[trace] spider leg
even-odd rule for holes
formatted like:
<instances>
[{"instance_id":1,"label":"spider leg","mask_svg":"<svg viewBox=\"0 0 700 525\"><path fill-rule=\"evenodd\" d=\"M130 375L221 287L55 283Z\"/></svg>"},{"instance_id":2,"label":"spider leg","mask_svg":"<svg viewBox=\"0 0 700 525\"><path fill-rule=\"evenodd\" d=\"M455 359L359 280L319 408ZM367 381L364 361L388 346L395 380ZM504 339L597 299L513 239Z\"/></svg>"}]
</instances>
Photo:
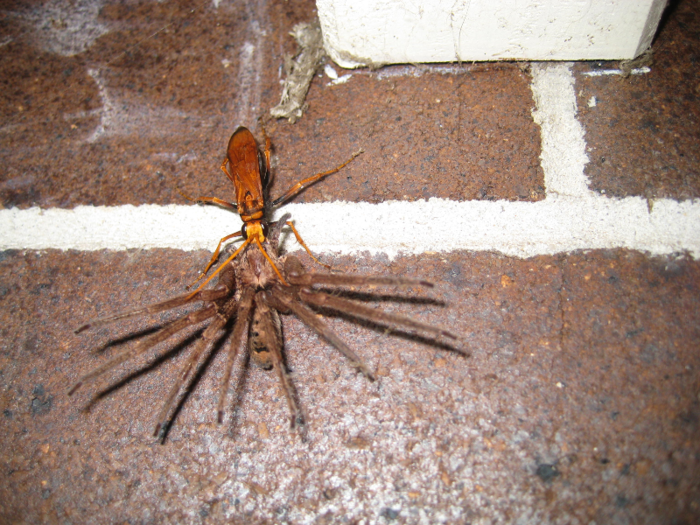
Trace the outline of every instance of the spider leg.
<instances>
[{"instance_id":1,"label":"spider leg","mask_svg":"<svg viewBox=\"0 0 700 525\"><path fill-rule=\"evenodd\" d=\"M253 302L254 290L249 288L245 288L238 304L238 310L232 336L229 341L228 352L228 358L221 386L218 405L217 418L220 424L223 420L224 408L226 397L234 363L240 347L243 343L245 333L248 325Z\"/></svg>"},{"instance_id":2,"label":"spider leg","mask_svg":"<svg viewBox=\"0 0 700 525\"><path fill-rule=\"evenodd\" d=\"M263 293L264 300L271 306L280 311L285 312L290 311L295 314L298 318L347 357L350 361L352 365L359 369L366 377L373 381L375 379L372 373L362 361L340 338L329 326L318 318L314 312L294 297L277 285L269 291Z\"/></svg>"},{"instance_id":3,"label":"spider leg","mask_svg":"<svg viewBox=\"0 0 700 525\"><path fill-rule=\"evenodd\" d=\"M286 397L291 415L291 427L295 428L297 424L303 425L303 416L296 399L296 393L285 365L281 353L283 345L279 323L279 319L275 319L276 312L272 310L265 300L261 291L256 296L256 310L259 314L260 324L259 328L261 333L264 334L266 346L270 353L273 367L276 371Z\"/></svg>"},{"instance_id":4,"label":"spider leg","mask_svg":"<svg viewBox=\"0 0 700 525\"><path fill-rule=\"evenodd\" d=\"M291 284L302 286L311 286L316 284L325 285L352 286L375 285L398 285L417 286L434 287L433 283L426 281L404 278L388 276L369 276L341 273L329 274L325 274L303 273L305 274L288 274L287 279Z\"/></svg>"},{"instance_id":5,"label":"spider leg","mask_svg":"<svg viewBox=\"0 0 700 525\"><path fill-rule=\"evenodd\" d=\"M89 328L107 324L119 320L141 315L157 313L175 308L196 301L213 301L221 298L225 296L229 293L229 288L219 285L216 289L202 290L195 295L187 294L172 298L162 302L119 313L111 316L95 319L81 326L75 330L76 334L81 332Z\"/></svg>"},{"instance_id":6,"label":"spider leg","mask_svg":"<svg viewBox=\"0 0 700 525\"><path fill-rule=\"evenodd\" d=\"M344 273L323 274L307 273L300 261L295 256L287 256L284 266L285 273L288 281L292 284L300 286L311 286L315 284L361 286L366 285L418 285L432 288L434 284L428 281L411 279L391 276L369 276Z\"/></svg>"},{"instance_id":7,"label":"spider leg","mask_svg":"<svg viewBox=\"0 0 700 525\"><path fill-rule=\"evenodd\" d=\"M291 214L287 212L280 217L278 221L272 222L269 226L269 230L266 241L276 247L279 243L279 237L282 229L286 224L287 220L291 217Z\"/></svg>"},{"instance_id":8,"label":"spider leg","mask_svg":"<svg viewBox=\"0 0 700 525\"><path fill-rule=\"evenodd\" d=\"M222 336L224 333L224 328L229 319L235 314L237 306L237 301L233 298L224 304L224 306L215 312L216 317L203 332L189 358L184 364L164 403L158 416L154 436L159 436L160 432L165 429L170 421L171 413L174 401L180 392L183 386L188 380L192 371L200 368L201 364L205 361L209 351Z\"/></svg>"},{"instance_id":9,"label":"spider leg","mask_svg":"<svg viewBox=\"0 0 700 525\"><path fill-rule=\"evenodd\" d=\"M144 353L158 344L176 334L187 327L197 324L215 315L216 311L214 305L210 305L202 309L182 317L170 323L151 336L141 341L134 346L121 352L108 361L97 367L80 378L76 384L69 390L68 395L72 395L76 391L86 382L95 379L113 368L137 355Z\"/></svg>"},{"instance_id":10,"label":"spider leg","mask_svg":"<svg viewBox=\"0 0 700 525\"><path fill-rule=\"evenodd\" d=\"M456 341L458 337L446 330L426 324L418 322L406 317L387 313L380 310L356 303L352 301L324 293L301 289L298 295L304 303L319 307L326 308L372 322L380 322L391 328L396 326L406 328L418 333L429 334L446 337ZM458 352L469 355L466 351L459 348L455 348Z\"/></svg>"}]
</instances>

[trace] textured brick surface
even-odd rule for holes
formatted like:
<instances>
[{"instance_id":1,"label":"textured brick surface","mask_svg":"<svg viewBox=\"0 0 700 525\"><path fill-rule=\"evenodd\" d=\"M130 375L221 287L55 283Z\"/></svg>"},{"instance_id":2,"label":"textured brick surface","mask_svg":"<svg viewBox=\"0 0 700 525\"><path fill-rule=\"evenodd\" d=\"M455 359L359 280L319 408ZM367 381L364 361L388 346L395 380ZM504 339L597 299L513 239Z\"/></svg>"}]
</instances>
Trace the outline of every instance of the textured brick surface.
<instances>
[{"instance_id":1,"label":"textured brick surface","mask_svg":"<svg viewBox=\"0 0 700 525\"><path fill-rule=\"evenodd\" d=\"M350 153L362 147L366 153L336 177L329 178L327 184L310 189L300 199L310 201L337 200L373 202L425 199L435 197L457 200L487 199L538 200L544 197L543 175L539 163L539 132L530 114L534 104L529 84L529 76L514 64L490 64L448 68L445 72L418 70L407 76L405 67L399 66L375 72L357 73L345 84L329 87L327 78L314 84L308 99L310 109L306 118L294 126L279 126L274 135L280 170L277 187L281 191L303 174L323 171L339 163L338 152Z\"/></svg>"},{"instance_id":2,"label":"textured brick surface","mask_svg":"<svg viewBox=\"0 0 700 525\"><path fill-rule=\"evenodd\" d=\"M643 75L586 77L583 72L616 67L616 63L585 63L577 66L577 88L581 121L585 128L590 160L585 172L591 179L591 188L610 196L622 197L635 195L647 198L673 198L684 199L700 197L700 153L697 146L700 139L700 89L696 73L700 40L700 17L698 1L673 2L653 47L651 73ZM596 107L588 107L591 96L596 98Z\"/></svg>"},{"instance_id":3,"label":"textured brick surface","mask_svg":"<svg viewBox=\"0 0 700 525\"><path fill-rule=\"evenodd\" d=\"M440 282L434 295L449 305L380 301L382 307L441 324L465 335L471 358L331 318L332 325L378 373L374 385L356 373L345 360L292 318L284 318L287 356L308 422L306 443L288 427L288 410L274 375L251 366L241 385L240 405L221 427L215 423L215 409L223 361L218 355L186 401L164 445L151 438L155 416L193 339L184 337L165 347L176 354L130 379L83 412L92 393L88 385L71 398L65 392L75 379L106 358L99 349L110 355L154 323L127 322L75 336L71 330L87 318L178 293L208 255L159 250L152 252L7 254L0 267L4 287L0 308L2 319L3 516L11 521L162 520L198 522L208 517L248 517L253 521L338 521L396 515L407 521L455 516L513 521L519 518L591 522L693 522L698 514L698 463L700 295L700 266L696 263L616 251L519 260L493 255L460 253L393 260L340 258L333 261L338 269L425 277ZM131 366L113 374L114 384L139 369Z\"/></svg>"},{"instance_id":4,"label":"textured brick surface","mask_svg":"<svg viewBox=\"0 0 700 525\"><path fill-rule=\"evenodd\" d=\"M176 191L177 186L192 196L211 195L231 200L230 182L219 170L229 135L240 123L257 129L256 119L279 101L281 62L296 46L287 33L309 10L297 5L291 14L283 11L286 5L238 9L223 3L216 15L210 6L191 11L186 5L145 3L136 8L107 4L100 12L99 21L117 29L103 36L86 52L69 58L39 49L36 34L6 21L9 42L0 56L0 110L6 126L0 142L5 168L0 175L0 197L5 207L54 206L187 203ZM268 125L278 159L273 195L279 194L300 179L336 166L362 147L367 153L322 188L310 188L297 202L336 200L356 201L413 200L421 198L537 200L544 196L538 131L529 114L533 106L528 77L515 64L459 66L444 73L426 71L422 76L391 75L391 70L358 74L347 84L332 86L319 74L309 91L309 115L295 126L283 122ZM270 24L261 29L250 18ZM243 49L253 49L247 61Z\"/></svg>"}]
</instances>

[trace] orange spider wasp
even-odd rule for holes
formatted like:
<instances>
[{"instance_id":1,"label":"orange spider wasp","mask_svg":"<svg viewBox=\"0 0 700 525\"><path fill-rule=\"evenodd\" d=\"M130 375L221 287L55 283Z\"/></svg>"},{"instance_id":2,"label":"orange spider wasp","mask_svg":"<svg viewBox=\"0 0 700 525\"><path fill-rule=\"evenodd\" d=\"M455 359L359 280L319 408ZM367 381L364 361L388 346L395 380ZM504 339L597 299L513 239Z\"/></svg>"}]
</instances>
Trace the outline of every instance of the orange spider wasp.
<instances>
[{"instance_id":1,"label":"orange spider wasp","mask_svg":"<svg viewBox=\"0 0 700 525\"><path fill-rule=\"evenodd\" d=\"M340 170L362 152L357 153L338 167L302 180L266 207L266 193L270 180L270 140L265 133L265 152L260 150L251 132L240 126L231 137L222 169L234 185L236 193L235 204L211 196L191 200L214 204L238 211L244 224L241 231L222 238L208 264L198 279L204 277L218 258L224 241L241 236L245 241L194 291L163 302L93 321L80 327L76 332L124 318L162 312L197 301L203 301L202 308L181 316L83 376L70 391L69 396L86 382L94 380L123 363L190 327L209 321L172 387L159 414L154 435L164 437L173 416L175 400L194 375L207 361L209 355L226 331L227 324L234 319L232 334L228 342L228 356L218 401L218 421L222 422L228 388L234 363L247 335L248 351L251 358L265 369L275 369L284 391L292 417L292 426L304 423L292 383L282 357L283 341L279 313L294 315L347 357L353 365L369 379L374 380L373 374L355 353L315 312L328 310L396 330L405 330L467 355L456 343L458 338L446 330L373 308L313 286L407 285L432 286L430 282L390 276L367 276L337 273L307 273L296 256L279 254L279 237L282 228L288 224L302 246L313 257L286 214L277 222L267 223L266 216L272 208L280 206L309 185ZM110 390L109 381L103 380L94 399ZM217 274L219 278L215 288L204 288Z\"/></svg>"},{"instance_id":2,"label":"orange spider wasp","mask_svg":"<svg viewBox=\"0 0 700 525\"><path fill-rule=\"evenodd\" d=\"M200 290L220 271L251 243L255 243L266 258L283 284L287 284L279 270L263 247L269 225L265 217L266 210L265 193L270 181L270 140L263 128L265 143L264 155L260 150L252 133L246 127L239 127L231 136L227 150L227 155L220 168L233 183L236 194L236 202L232 203L213 197L200 197L196 199L187 198L196 202L216 204L237 211L243 223L242 230L222 238L200 278L205 275L218 258L222 244L226 241L239 236L243 237L245 241L193 294ZM271 205L272 209L279 207L305 188L326 176L336 173L362 153L361 149L336 168L320 173L296 183L280 197L274 200ZM290 220L285 223L290 227L297 240L315 262L321 264L313 255Z\"/></svg>"}]
</instances>

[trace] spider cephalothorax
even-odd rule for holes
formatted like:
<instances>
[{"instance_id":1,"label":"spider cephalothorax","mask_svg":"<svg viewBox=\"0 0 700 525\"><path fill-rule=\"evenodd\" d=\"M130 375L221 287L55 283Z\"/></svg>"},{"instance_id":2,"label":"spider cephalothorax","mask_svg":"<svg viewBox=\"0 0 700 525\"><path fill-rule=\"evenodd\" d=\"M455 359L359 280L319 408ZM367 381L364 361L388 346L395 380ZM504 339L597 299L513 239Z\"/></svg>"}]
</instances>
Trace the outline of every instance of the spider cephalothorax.
<instances>
[{"instance_id":1,"label":"spider cephalothorax","mask_svg":"<svg viewBox=\"0 0 700 525\"><path fill-rule=\"evenodd\" d=\"M83 376L72 389L71 394L85 383L96 379L123 362L143 353L192 326L209 321L193 348L159 413L155 435L167 428L177 399L182 390L186 390L194 374L206 360L212 348L227 332L226 328L233 320L233 327L226 346L228 355L219 398L218 419L222 420L233 365L240 350L247 351L253 361L266 369L274 369L283 387L292 416L292 425L302 423L303 419L283 358L283 342L279 314L292 314L341 352L370 380L374 380L373 374L355 353L315 312L320 309L337 312L353 318L367 320L391 329L407 331L445 344L466 355L457 343L457 338L448 331L369 307L359 302L319 290L314 286L410 285L433 286L427 282L389 276L384 277L334 273L307 273L297 258L291 255L280 256L278 250L280 232L288 218L286 214L272 226L263 246L274 263L282 272L285 282L281 281L267 259L256 246L250 246L221 270L216 286L132 311L96 320L81 327L78 331L124 318L161 312L191 303L202 302L202 307L172 321L150 336ZM105 382L98 384L98 392L104 391L110 385Z\"/></svg>"}]
</instances>

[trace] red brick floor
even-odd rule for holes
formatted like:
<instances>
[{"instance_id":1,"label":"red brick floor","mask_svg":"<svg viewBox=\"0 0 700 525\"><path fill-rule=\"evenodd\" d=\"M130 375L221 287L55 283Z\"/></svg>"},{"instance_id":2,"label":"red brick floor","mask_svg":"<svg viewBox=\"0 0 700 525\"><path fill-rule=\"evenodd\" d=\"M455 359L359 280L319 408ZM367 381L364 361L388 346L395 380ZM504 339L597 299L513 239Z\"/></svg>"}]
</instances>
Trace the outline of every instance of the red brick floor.
<instances>
[{"instance_id":1,"label":"red brick floor","mask_svg":"<svg viewBox=\"0 0 700 525\"><path fill-rule=\"evenodd\" d=\"M217 353L183 404L163 445L152 437L155 416L195 335L189 334L161 350L171 356L120 383L136 366L114 374L116 388L85 411L92 392L88 386L71 398L66 391L84 373L111 354L169 318L125 322L75 335L72 330L88 319L179 294L208 260L209 253L168 250L89 251L0 251L0 522L26 522L469 523L698 523L700 517L700 264L686 253L658 257L626 249L577 251L522 259L489 252L442 252L396 257L321 254L339 270L422 277L438 284L433 292L378 290L381 307L459 332L473 355L468 358L411 337L393 336L334 316L327 320L376 372L379 380L371 384L296 319L284 317L285 351L307 420L306 441L289 428L287 407L274 375L251 366L246 376L238 370L237 405L218 426L215 411L224 359ZM5 208L72 208L78 205L185 204L176 191L232 198L230 183L218 169L231 130L240 123L256 128L256 118L278 102L283 56L294 49L290 28L313 17L312 2L219 3L180 2L82 3L80 38L69 33L75 20L41 2L6 2L0 20L0 153L0 198ZM414 200L435 197L456 200L541 201L545 196L538 127L530 116L534 105L527 66L503 63L455 66L449 75L432 66L357 72L346 84L332 85L320 74L310 88L308 113L296 125L278 122L267 125L275 147L275 194L303 176L332 167L360 146L366 153L343 171L303 193L294 202ZM697 70L698 1L675 2L656 40L652 73L630 77L585 75L617 64L574 64L579 113L591 162L585 167L593 191L619 197L698 198L698 93Z\"/></svg>"}]
</instances>

